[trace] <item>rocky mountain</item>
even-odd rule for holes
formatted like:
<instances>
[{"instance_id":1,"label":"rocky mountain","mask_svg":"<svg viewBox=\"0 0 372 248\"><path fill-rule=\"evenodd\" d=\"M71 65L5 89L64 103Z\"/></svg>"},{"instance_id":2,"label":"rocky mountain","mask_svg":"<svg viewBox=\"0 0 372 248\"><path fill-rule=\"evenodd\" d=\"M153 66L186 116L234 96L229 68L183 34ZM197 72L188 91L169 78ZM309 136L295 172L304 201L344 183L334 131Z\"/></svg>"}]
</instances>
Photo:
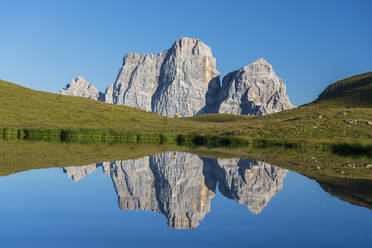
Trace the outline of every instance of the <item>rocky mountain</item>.
<instances>
[{"instance_id":1,"label":"rocky mountain","mask_svg":"<svg viewBox=\"0 0 372 248\"><path fill-rule=\"evenodd\" d=\"M181 117L191 116L204 113L223 113L257 115L263 115L281 111L293 107L286 93L285 83L277 77L269 63L262 58L252 64L230 73L225 76L221 86L220 81L220 74L216 69L216 61L209 46L200 40L191 38L182 38L174 42L171 48L157 54L143 54L129 53L124 56L123 64L120 70L115 83L107 87L105 93L100 92L91 84L79 77L67 85L65 89L61 90L61 94L85 97L110 103L139 108L170 117L175 117L176 113Z\"/></svg>"},{"instance_id":2,"label":"rocky mountain","mask_svg":"<svg viewBox=\"0 0 372 248\"><path fill-rule=\"evenodd\" d=\"M257 214L261 212L273 196L281 190L283 181L287 171L283 169L258 161L243 159L219 159L203 158L193 154L178 152L168 152L163 154L132 160L107 162L79 167L75 166L64 168L64 172L75 181L77 181L100 166L106 175L111 177L118 199L119 207L124 210L150 210L154 212L163 214L167 218L169 227L179 229L196 228L210 210L212 199L216 193L217 184L223 195L244 205L253 213Z\"/></svg>"},{"instance_id":3,"label":"rocky mountain","mask_svg":"<svg viewBox=\"0 0 372 248\"><path fill-rule=\"evenodd\" d=\"M282 111L294 107L290 102L286 92L286 85L274 72L271 64L269 64L265 59L261 58L255 62L236 71L229 73L223 78L222 87L219 93L216 112L221 113L228 113L242 115L264 115Z\"/></svg>"},{"instance_id":4,"label":"rocky mountain","mask_svg":"<svg viewBox=\"0 0 372 248\"><path fill-rule=\"evenodd\" d=\"M88 98L90 99L104 101L104 94L99 91L95 86L84 79L82 77L78 76L75 80L71 80L71 82L65 86L67 87L59 92L63 95L78 96Z\"/></svg>"},{"instance_id":5,"label":"rocky mountain","mask_svg":"<svg viewBox=\"0 0 372 248\"><path fill-rule=\"evenodd\" d=\"M241 204L246 206L252 213L257 214L261 213L272 197L276 195L282 188L283 181L286 175L287 171L278 167L259 161L244 159L219 159L218 164L220 169L219 189L222 194L229 198L237 201Z\"/></svg>"},{"instance_id":6,"label":"rocky mountain","mask_svg":"<svg viewBox=\"0 0 372 248\"><path fill-rule=\"evenodd\" d=\"M116 81L113 85L109 86L105 95L106 102L140 108L170 117L174 117L177 111L180 117L196 115L206 104L206 94L209 83L219 83L219 74L216 68L216 62L209 47L200 40L186 38L182 38L174 43L171 48L156 55L132 54L132 53L125 55L123 64Z\"/></svg>"}]
</instances>

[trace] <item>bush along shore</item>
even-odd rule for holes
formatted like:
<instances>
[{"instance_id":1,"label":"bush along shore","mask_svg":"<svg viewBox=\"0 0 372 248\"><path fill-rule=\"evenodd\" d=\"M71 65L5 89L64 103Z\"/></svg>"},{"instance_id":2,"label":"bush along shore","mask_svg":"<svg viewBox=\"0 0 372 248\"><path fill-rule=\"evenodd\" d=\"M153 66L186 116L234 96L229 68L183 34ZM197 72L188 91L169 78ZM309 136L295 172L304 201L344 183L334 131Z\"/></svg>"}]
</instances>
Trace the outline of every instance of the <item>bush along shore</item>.
<instances>
[{"instance_id":1,"label":"bush along shore","mask_svg":"<svg viewBox=\"0 0 372 248\"><path fill-rule=\"evenodd\" d=\"M146 143L176 143L177 135L171 134L140 133L122 132L107 130L81 129L64 129L60 130L56 129L45 129L23 128L0 128L0 133L3 139L14 139L37 140L51 140L60 141L102 142Z\"/></svg>"},{"instance_id":2,"label":"bush along shore","mask_svg":"<svg viewBox=\"0 0 372 248\"><path fill-rule=\"evenodd\" d=\"M107 130L83 129L43 129L6 127L8 128L0 128L0 138L5 139L43 140L70 142L94 143L98 142L119 143L142 144L148 143L155 144L174 144L192 147L204 146L212 148L217 147L236 148L240 147L255 148L260 148L264 149L272 147L278 147L298 150L312 148L325 149L342 156L363 156L372 157L372 143L368 142L350 142L330 141L288 140L276 139L254 138L226 136L201 135L197 134L168 134L144 133L122 132Z\"/></svg>"}]
</instances>

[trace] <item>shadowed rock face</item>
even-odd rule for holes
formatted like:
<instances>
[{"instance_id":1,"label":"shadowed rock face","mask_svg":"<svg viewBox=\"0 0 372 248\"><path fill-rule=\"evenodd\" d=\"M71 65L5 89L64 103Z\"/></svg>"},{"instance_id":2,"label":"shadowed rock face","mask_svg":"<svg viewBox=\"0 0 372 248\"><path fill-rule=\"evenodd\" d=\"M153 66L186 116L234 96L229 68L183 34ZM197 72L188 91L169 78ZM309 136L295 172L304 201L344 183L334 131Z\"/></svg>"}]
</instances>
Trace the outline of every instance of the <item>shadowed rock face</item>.
<instances>
[{"instance_id":1,"label":"shadowed rock face","mask_svg":"<svg viewBox=\"0 0 372 248\"><path fill-rule=\"evenodd\" d=\"M221 113L228 113L242 115L264 115L282 111L294 107L290 102L286 92L286 85L281 79L277 77L273 70L271 65L265 60L261 58L255 62L236 71L229 73L223 78L222 87L219 93L216 112Z\"/></svg>"},{"instance_id":2,"label":"shadowed rock face","mask_svg":"<svg viewBox=\"0 0 372 248\"><path fill-rule=\"evenodd\" d=\"M183 117L206 113L226 113L248 115L263 115L277 112L294 107L290 102L286 93L286 87L283 81L275 75L271 65L262 58L252 64L230 73L225 76L221 88L220 81L220 74L216 69L216 61L209 47L200 40L191 38L182 38L174 42L171 48L157 54L143 54L129 53L124 56L123 64L120 70L115 83L107 87L105 93L101 93L91 84L79 77L66 86L66 89L61 90L61 94L85 97L110 103L139 108L173 118L177 112L179 117Z\"/></svg>"},{"instance_id":3,"label":"shadowed rock face","mask_svg":"<svg viewBox=\"0 0 372 248\"><path fill-rule=\"evenodd\" d=\"M211 200L214 197L217 183L222 194L248 207L250 211L257 214L261 212L268 202L282 187L282 182L286 174L286 170L257 161L242 159L216 159L202 158L196 155L179 152L166 153L134 160L108 162L80 167L68 167L64 168L65 173L75 181L90 173L97 167L102 167L104 173L111 177L118 197L119 208L126 210L150 210L165 215L168 220L168 225L173 228L182 229L195 228L210 210Z\"/></svg>"}]
</instances>

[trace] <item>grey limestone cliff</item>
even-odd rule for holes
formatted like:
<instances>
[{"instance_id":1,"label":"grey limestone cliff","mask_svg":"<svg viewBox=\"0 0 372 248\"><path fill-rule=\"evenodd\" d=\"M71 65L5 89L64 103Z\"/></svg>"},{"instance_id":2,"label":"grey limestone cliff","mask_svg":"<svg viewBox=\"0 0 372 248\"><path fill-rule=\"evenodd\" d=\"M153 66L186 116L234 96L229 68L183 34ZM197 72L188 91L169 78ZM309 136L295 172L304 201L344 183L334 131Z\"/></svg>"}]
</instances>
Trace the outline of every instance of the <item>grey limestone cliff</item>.
<instances>
[{"instance_id":1,"label":"grey limestone cliff","mask_svg":"<svg viewBox=\"0 0 372 248\"><path fill-rule=\"evenodd\" d=\"M215 84L219 84L219 74L216 68L216 62L209 47L204 43L198 39L182 38L175 42L171 48L156 55L148 54L136 54L130 53L125 55L123 65L115 83L107 88L105 96L106 102L140 108L170 117L174 117L177 111L180 117L187 116L192 116L200 112L206 106L206 94L210 83Z\"/></svg>"},{"instance_id":2,"label":"grey limestone cliff","mask_svg":"<svg viewBox=\"0 0 372 248\"><path fill-rule=\"evenodd\" d=\"M221 113L226 113L244 115L264 115L282 111L294 107L290 102L286 92L286 85L275 73L271 65L265 60L261 58L255 62L236 71L229 73L223 78L222 87L219 93L218 99L218 103L216 107L216 112Z\"/></svg>"},{"instance_id":3,"label":"grey limestone cliff","mask_svg":"<svg viewBox=\"0 0 372 248\"><path fill-rule=\"evenodd\" d=\"M206 113L224 113L248 115L263 115L282 111L294 107L290 102L286 92L286 85L274 72L271 65L265 59L260 59L255 62L236 71L227 74L220 85L220 74L216 69L216 60L213 56L210 47L200 40L191 38L182 38L174 42L171 48L157 54L145 54L129 53L124 56L123 64L114 83L108 86L105 93L101 93L91 84L80 77L68 84L65 89L61 90L61 94L85 97L110 103L144 109L169 117L175 117L176 113L181 117L191 116Z\"/></svg>"},{"instance_id":4,"label":"grey limestone cliff","mask_svg":"<svg viewBox=\"0 0 372 248\"><path fill-rule=\"evenodd\" d=\"M75 80L71 80L71 82L65 86L67 87L59 92L63 95L78 96L91 99L96 100L104 101L104 94L99 91L95 86L84 79L82 77L78 76Z\"/></svg>"}]
</instances>

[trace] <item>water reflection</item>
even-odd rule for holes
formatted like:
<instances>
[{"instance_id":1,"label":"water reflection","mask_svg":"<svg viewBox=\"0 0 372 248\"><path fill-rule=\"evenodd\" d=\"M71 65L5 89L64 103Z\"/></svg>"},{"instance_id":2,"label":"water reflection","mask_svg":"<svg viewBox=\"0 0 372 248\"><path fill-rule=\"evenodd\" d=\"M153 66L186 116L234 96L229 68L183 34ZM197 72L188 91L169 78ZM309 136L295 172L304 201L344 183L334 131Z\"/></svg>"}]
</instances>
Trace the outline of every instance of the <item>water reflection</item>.
<instances>
[{"instance_id":1,"label":"water reflection","mask_svg":"<svg viewBox=\"0 0 372 248\"><path fill-rule=\"evenodd\" d=\"M165 215L168 221L168 225L173 228L182 229L195 228L210 210L211 200L215 194L217 185L220 192L228 198L233 199L245 206L254 214L260 214L272 197L282 189L282 184L288 170L286 170L263 162L245 159L219 159L205 158L192 154L180 152L170 152L134 160L106 162L81 166L64 167L64 171L71 180L77 181L93 172L96 168L101 167L106 175L111 176L118 198L119 207L124 210L150 210Z\"/></svg>"}]
</instances>

